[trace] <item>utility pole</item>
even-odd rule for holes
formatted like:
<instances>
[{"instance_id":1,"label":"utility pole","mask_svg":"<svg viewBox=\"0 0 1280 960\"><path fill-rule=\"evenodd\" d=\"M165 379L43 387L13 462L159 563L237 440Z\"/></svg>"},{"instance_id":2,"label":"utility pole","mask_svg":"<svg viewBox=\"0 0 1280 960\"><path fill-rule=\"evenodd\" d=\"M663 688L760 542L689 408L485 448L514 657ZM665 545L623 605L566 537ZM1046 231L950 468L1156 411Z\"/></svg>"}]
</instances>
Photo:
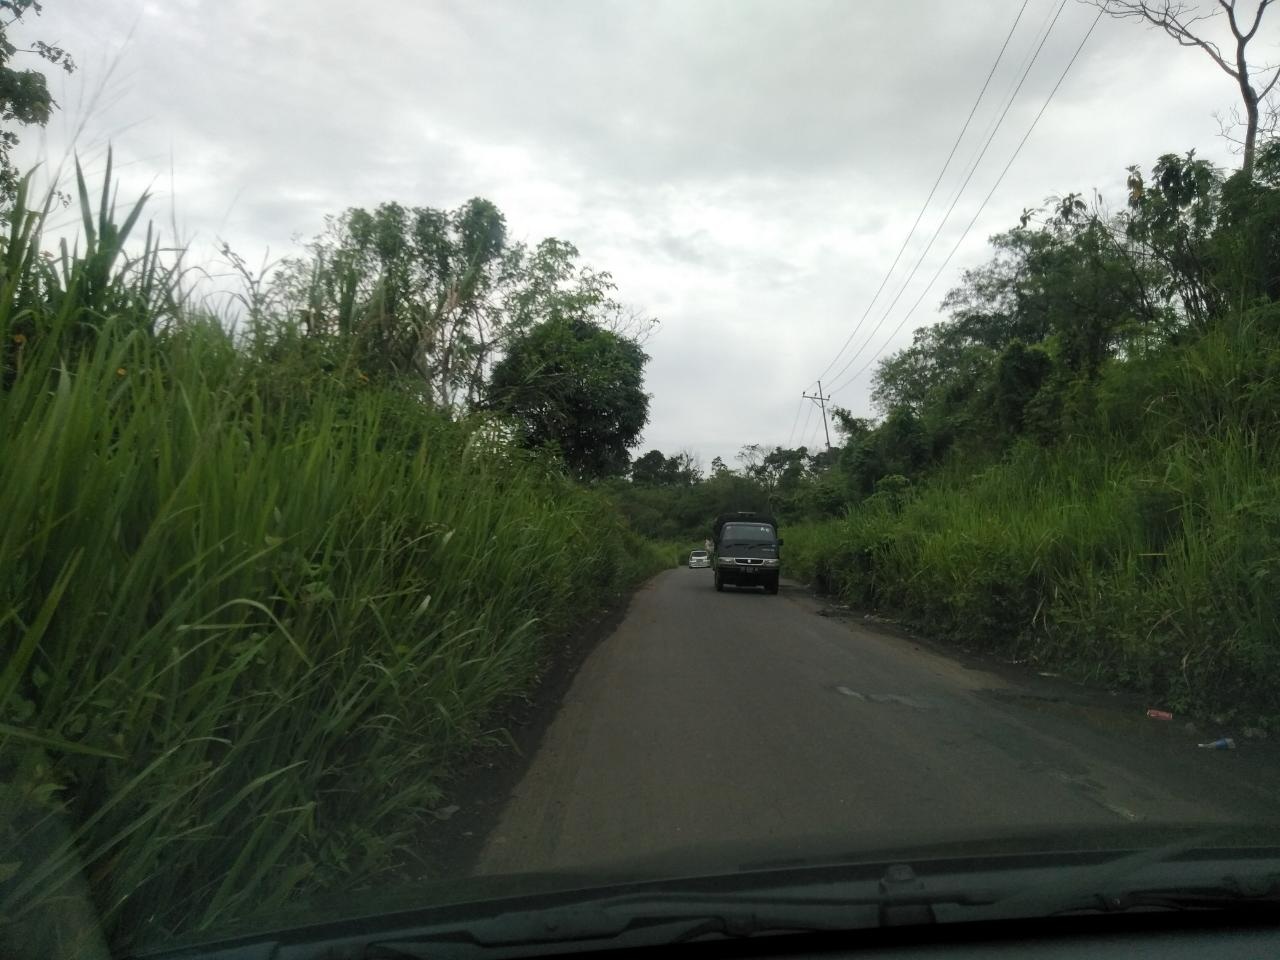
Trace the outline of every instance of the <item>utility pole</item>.
<instances>
[{"instance_id":1,"label":"utility pole","mask_svg":"<svg viewBox=\"0 0 1280 960\"><path fill-rule=\"evenodd\" d=\"M831 448L825 403L832 398L828 396L824 396L823 393L820 379L817 382L818 391L816 396L805 393L802 393L802 397L818 403L822 412L824 431L826 442L826 447L828 454Z\"/></svg>"}]
</instances>

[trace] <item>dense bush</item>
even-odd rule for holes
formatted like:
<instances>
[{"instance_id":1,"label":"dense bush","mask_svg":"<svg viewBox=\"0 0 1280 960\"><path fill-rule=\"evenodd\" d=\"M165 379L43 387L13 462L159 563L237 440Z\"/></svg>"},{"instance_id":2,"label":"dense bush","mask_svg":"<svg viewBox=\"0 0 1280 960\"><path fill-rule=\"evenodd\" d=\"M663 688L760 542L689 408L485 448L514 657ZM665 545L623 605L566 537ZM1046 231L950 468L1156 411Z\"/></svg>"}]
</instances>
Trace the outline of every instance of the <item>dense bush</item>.
<instances>
[{"instance_id":1,"label":"dense bush","mask_svg":"<svg viewBox=\"0 0 1280 960\"><path fill-rule=\"evenodd\" d=\"M500 427L482 420L454 422L426 407L409 391L321 355L285 324L237 343L224 326L192 317L175 304L154 243L126 258L127 226L110 221L105 200L84 255L53 261L38 257L39 216L19 206L0 248L0 342L5 346L0 431L0 619L6 658L0 678L0 939L31 937L83 872L99 915L117 945L176 930L205 928L338 880L346 887L399 868L409 840L441 800L441 787L460 753L491 736L494 706L530 686L544 656L543 641L671 560L632 536L608 499L571 483L557 463L507 445Z\"/></svg>"},{"instance_id":2,"label":"dense bush","mask_svg":"<svg viewBox=\"0 0 1280 960\"><path fill-rule=\"evenodd\" d=\"M1141 690L1176 709L1279 716L1280 632L1280 407L1270 402L1280 371L1280 335L1262 333L1252 314L1233 331L1225 326L1140 361L1114 364L1101 375L1096 431L1049 449L1027 442L1016 446L999 462L973 474L953 464L920 483L899 508L877 493L838 521L797 526L787 530L787 564L793 572L855 604L901 615L926 630L977 647L1069 666L1081 677ZM1126 415L1134 407L1147 410L1141 431Z\"/></svg>"}]
</instances>

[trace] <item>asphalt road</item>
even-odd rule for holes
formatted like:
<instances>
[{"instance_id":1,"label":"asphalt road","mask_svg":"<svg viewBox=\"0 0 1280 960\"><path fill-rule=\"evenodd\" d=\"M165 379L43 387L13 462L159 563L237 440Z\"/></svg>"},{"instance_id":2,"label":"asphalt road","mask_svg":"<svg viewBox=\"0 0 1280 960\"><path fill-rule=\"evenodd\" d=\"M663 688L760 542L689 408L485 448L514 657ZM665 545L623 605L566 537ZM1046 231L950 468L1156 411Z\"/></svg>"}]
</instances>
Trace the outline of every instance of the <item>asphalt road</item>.
<instances>
[{"instance_id":1,"label":"asphalt road","mask_svg":"<svg viewBox=\"0 0 1280 960\"><path fill-rule=\"evenodd\" d=\"M1280 782L1275 742L1243 739L1238 731L1148 720L1139 701L1041 676L1034 669L977 662L849 615L839 615L793 584L779 594L713 590L711 570L668 570L638 591L621 625L585 661L480 855L477 874L599 866L669 851L786 848L798 838L841 838L886 846L927 840L1139 823L1275 821ZM1198 749L1196 742L1234 732L1241 746L1232 752Z\"/></svg>"}]
</instances>

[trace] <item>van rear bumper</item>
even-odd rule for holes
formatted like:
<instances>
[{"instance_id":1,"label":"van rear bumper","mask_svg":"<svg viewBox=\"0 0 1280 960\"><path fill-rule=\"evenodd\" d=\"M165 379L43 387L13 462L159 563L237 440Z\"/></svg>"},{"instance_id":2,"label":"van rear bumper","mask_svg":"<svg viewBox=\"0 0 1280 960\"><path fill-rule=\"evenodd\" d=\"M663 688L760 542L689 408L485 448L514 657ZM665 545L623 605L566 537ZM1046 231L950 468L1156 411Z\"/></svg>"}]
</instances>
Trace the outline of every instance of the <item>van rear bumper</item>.
<instances>
[{"instance_id":1,"label":"van rear bumper","mask_svg":"<svg viewBox=\"0 0 1280 960\"><path fill-rule=\"evenodd\" d=\"M780 566L765 566L761 564L741 564L721 561L717 564L716 569L724 583L732 585L750 585L757 586L778 581Z\"/></svg>"}]
</instances>

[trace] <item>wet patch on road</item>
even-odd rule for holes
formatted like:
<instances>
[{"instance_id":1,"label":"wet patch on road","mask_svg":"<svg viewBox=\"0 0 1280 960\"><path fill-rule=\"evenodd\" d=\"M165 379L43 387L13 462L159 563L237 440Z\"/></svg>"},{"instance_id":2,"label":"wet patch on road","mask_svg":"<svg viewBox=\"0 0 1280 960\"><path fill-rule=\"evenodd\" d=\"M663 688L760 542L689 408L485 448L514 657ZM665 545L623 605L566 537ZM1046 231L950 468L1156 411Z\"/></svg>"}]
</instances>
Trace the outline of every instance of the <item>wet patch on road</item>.
<instances>
[{"instance_id":1,"label":"wet patch on road","mask_svg":"<svg viewBox=\"0 0 1280 960\"><path fill-rule=\"evenodd\" d=\"M887 703L899 704L917 709L927 710L935 708L938 704L929 698L905 696L896 694L876 693L867 693L856 691L844 685L837 685L835 689L837 693L860 701L886 704Z\"/></svg>"},{"instance_id":2,"label":"wet patch on road","mask_svg":"<svg viewBox=\"0 0 1280 960\"><path fill-rule=\"evenodd\" d=\"M1046 772L1051 778L1076 789L1091 801L1128 822L1139 822L1145 819L1143 815L1135 812L1127 807L1105 796L1105 786L1091 778L1073 775L1061 770L1049 768Z\"/></svg>"}]
</instances>

